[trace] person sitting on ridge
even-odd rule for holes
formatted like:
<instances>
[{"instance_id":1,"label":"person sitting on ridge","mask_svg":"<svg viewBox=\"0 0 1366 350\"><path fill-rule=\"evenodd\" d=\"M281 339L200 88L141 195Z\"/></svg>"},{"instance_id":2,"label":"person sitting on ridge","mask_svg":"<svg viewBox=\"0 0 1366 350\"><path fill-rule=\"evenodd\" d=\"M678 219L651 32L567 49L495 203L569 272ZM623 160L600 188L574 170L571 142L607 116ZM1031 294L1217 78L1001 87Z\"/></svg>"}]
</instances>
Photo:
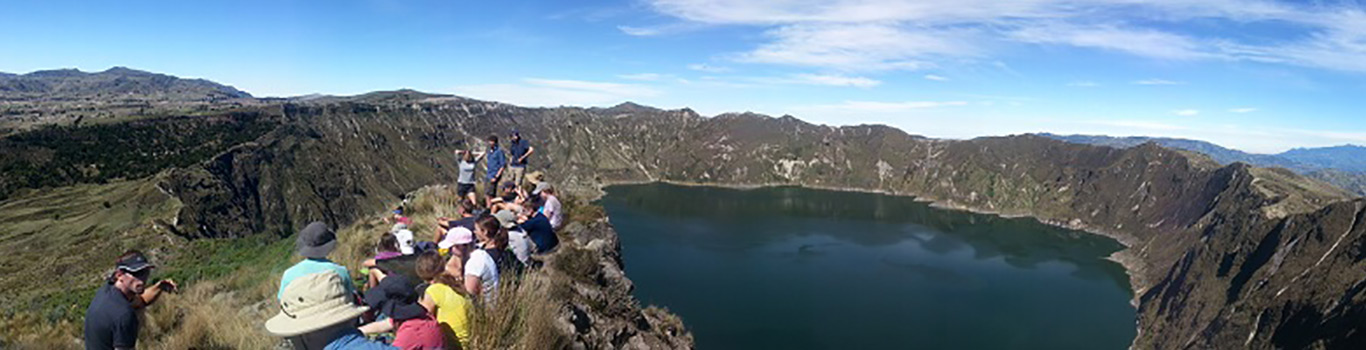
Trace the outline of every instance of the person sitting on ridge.
<instances>
[{"instance_id":1,"label":"person sitting on ridge","mask_svg":"<svg viewBox=\"0 0 1366 350\"><path fill-rule=\"evenodd\" d=\"M398 206L393 209L391 216L384 217L384 222L387 224L398 224L411 225L411 218L404 215L405 210L403 206Z\"/></svg>"},{"instance_id":2,"label":"person sitting on ridge","mask_svg":"<svg viewBox=\"0 0 1366 350\"><path fill-rule=\"evenodd\" d=\"M400 250L397 236L387 232L382 234L376 248L376 253L374 257L361 262L362 267L368 270L366 288L371 288L375 287L383 276L382 272L376 268L379 261L398 257L404 255Z\"/></svg>"},{"instance_id":3,"label":"person sitting on ridge","mask_svg":"<svg viewBox=\"0 0 1366 350\"><path fill-rule=\"evenodd\" d=\"M505 255L507 244L507 234L495 217L485 217L477 220L475 235L479 241L475 250L471 252L469 257L464 265L464 288L471 295L490 302L495 298L499 282L499 260Z\"/></svg>"},{"instance_id":4,"label":"person sitting on ridge","mask_svg":"<svg viewBox=\"0 0 1366 350\"><path fill-rule=\"evenodd\" d=\"M544 201L540 200L532 200L525 219L521 226L525 231L535 245L535 254L544 254L554 249L559 243L553 226L543 210Z\"/></svg>"},{"instance_id":5,"label":"person sitting on ridge","mask_svg":"<svg viewBox=\"0 0 1366 350\"><path fill-rule=\"evenodd\" d=\"M469 315L473 308L472 302L461 287L463 285L458 272L455 276L447 272L446 264L451 263L459 263L459 258L454 258L449 262L436 253L428 252L419 256L416 268L418 276L429 284L420 302L430 313L435 314L448 349L455 349L457 344L462 348L468 348L470 335Z\"/></svg>"},{"instance_id":6,"label":"person sitting on ridge","mask_svg":"<svg viewBox=\"0 0 1366 350\"><path fill-rule=\"evenodd\" d=\"M295 349L320 350L398 350L394 347L367 339L357 328L358 319L370 308L354 304L346 286L350 280L329 271L301 275L292 279L290 284L284 287L278 297L281 312L264 323L266 330L275 335L287 338Z\"/></svg>"},{"instance_id":7,"label":"person sitting on ridge","mask_svg":"<svg viewBox=\"0 0 1366 350\"><path fill-rule=\"evenodd\" d=\"M563 219L562 206L551 183L543 181L537 184L531 195L539 197L543 204L541 208L542 213L548 218L552 228L560 229Z\"/></svg>"},{"instance_id":8,"label":"person sitting on ridge","mask_svg":"<svg viewBox=\"0 0 1366 350\"><path fill-rule=\"evenodd\" d=\"M509 210L503 210L496 213L494 216L504 228L508 230L508 237L509 247L518 261L525 265L530 263L530 255L535 249L534 245L527 234L519 225L517 215Z\"/></svg>"},{"instance_id":9,"label":"person sitting on ridge","mask_svg":"<svg viewBox=\"0 0 1366 350\"><path fill-rule=\"evenodd\" d=\"M334 231L329 228L322 222L316 221L309 224L298 233L296 241L296 252L305 258L289 268L282 274L279 291L277 297L282 298L285 290L294 279L305 275L322 272L332 272L339 276L348 295L354 295L356 290L351 280L348 269L327 259L327 255L336 247L336 236Z\"/></svg>"},{"instance_id":10,"label":"person sitting on ridge","mask_svg":"<svg viewBox=\"0 0 1366 350\"><path fill-rule=\"evenodd\" d=\"M396 333L392 345L405 350L440 350L445 348L443 335L436 319L419 301L421 295L418 290L415 267L413 271L397 272L387 276L376 286L367 291L364 298L367 305L383 314L386 318L360 327L361 332L368 335L391 332Z\"/></svg>"}]
</instances>

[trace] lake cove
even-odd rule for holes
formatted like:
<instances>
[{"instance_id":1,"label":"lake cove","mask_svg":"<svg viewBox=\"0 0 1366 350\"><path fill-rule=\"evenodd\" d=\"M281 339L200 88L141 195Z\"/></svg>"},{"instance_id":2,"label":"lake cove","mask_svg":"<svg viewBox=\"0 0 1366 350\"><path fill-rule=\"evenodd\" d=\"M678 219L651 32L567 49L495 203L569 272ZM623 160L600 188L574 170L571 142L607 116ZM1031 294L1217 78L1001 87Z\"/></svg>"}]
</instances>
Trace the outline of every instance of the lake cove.
<instances>
[{"instance_id":1,"label":"lake cove","mask_svg":"<svg viewBox=\"0 0 1366 350\"><path fill-rule=\"evenodd\" d=\"M1031 219L1009 218L934 208L908 197L783 187L746 190L661 184L611 186L601 201L620 235L625 266L643 303L663 306L679 315L693 331L700 349L1127 349L1135 335L1135 309L1129 304L1132 296L1124 268L1104 257L1124 247L1110 238L1049 226Z\"/></svg>"}]
</instances>

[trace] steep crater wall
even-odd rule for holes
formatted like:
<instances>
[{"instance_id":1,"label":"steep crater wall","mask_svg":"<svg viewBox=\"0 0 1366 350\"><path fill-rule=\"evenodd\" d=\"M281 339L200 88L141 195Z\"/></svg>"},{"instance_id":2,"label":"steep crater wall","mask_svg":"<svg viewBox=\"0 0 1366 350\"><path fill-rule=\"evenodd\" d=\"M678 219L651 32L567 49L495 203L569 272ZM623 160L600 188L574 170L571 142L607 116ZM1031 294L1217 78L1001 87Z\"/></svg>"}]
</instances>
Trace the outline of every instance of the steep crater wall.
<instances>
[{"instance_id":1,"label":"steep crater wall","mask_svg":"<svg viewBox=\"0 0 1366 350\"><path fill-rule=\"evenodd\" d=\"M776 184L877 191L915 196L947 206L1010 215L1028 215L1047 222L1113 236L1131 247L1115 257L1130 268L1139 305L1139 348L1318 346L1355 346L1366 277L1361 260L1366 244L1359 221L1362 201L1339 202L1343 197L1300 191L1241 163L1215 168L1186 154L1152 145L1123 149L1070 144L1031 135L955 141L927 139L882 126L829 127L809 124L791 117L773 118L751 114L728 114L706 119L688 110L618 109L531 109L463 99L413 98L284 105L283 126L253 142L233 149L200 166L179 171L165 186L185 203L177 227L187 235L209 237L238 236L260 231L287 234L304 222L321 219L339 225L351 222L366 208L377 207L421 185L453 181L453 150L477 144L483 136L518 129L538 148L533 167L545 170L573 194L591 196L604 184L647 181L694 182L751 186Z\"/></svg>"}]
</instances>

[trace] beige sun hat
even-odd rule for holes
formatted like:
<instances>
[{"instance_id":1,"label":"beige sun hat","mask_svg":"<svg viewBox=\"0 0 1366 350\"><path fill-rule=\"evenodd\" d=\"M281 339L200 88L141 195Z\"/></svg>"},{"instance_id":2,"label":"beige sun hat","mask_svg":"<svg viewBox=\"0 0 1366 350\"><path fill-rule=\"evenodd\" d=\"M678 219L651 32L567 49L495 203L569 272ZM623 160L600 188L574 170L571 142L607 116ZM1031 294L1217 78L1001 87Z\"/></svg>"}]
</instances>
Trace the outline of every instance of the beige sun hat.
<instances>
[{"instance_id":1,"label":"beige sun hat","mask_svg":"<svg viewBox=\"0 0 1366 350\"><path fill-rule=\"evenodd\" d=\"M320 272L299 277L290 282L282 294L281 301L281 312L267 321L265 325L269 332L278 336L287 337L304 334L329 327L339 323L357 319L360 315L367 311L369 307L359 306L352 303L339 275L333 272Z\"/></svg>"},{"instance_id":2,"label":"beige sun hat","mask_svg":"<svg viewBox=\"0 0 1366 350\"><path fill-rule=\"evenodd\" d=\"M528 173L524 176L524 180L531 183L536 184L545 181L544 177L544 173L540 171L535 171Z\"/></svg>"}]
</instances>

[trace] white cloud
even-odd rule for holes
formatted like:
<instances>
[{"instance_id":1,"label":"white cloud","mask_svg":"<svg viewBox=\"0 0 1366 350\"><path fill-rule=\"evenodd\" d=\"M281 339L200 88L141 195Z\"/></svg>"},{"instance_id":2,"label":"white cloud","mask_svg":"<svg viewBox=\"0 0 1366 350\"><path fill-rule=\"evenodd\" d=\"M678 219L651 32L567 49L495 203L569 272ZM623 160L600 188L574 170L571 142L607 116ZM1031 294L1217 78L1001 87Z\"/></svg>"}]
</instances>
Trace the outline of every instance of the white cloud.
<instances>
[{"instance_id":1,"label":"white cloud","mask_svg":"<svg viewBox=\"0 0 1366 350\"><path fill-rule=\"evenodd\" d=\"M923 78L927 80L936 81L949 81L949 79L945 77L937 75L932 74L928 74L923 77Z\"/></svg>"},{"instance_id":2,"label":"white cloud","mask_svg":"<svg viewBox=\"0 0 1366 350\"><path fill-rule=\"evenodd\" d=\"M662 31L656 28L648 27L620 26L616 27L624 33L628 35L635 36L651 36L658 35L662 33Z\"/></svg>"},{"instance_id":3,"label":"white cloud","mask_svg":"<svg viewBox=\"0 0 1366 350\"><path fill-rule=\"evenodd\" d=\"M520 84L495 84L459 86L452 89L455 94L476 98L527 106L542 106L546 107L563 106L598 106L611 105L630 100L653 97L662 94L658 89L644 85L572 80L562 80L527 78Z\"/></svg>"},{"instance_id":4,"label":"white cloud","mask_svg":"<svg viewBox=\"0 0 1366 350\"><path fill-rule=\"evenodd\" d=\"M946 107L965 106L969 104L967 101L917 101L895 102L861 101L846 101L840 104L804 106L795 108L797 110L812 112L853 112L876 113L892 113L907 112L917 110Z\"/></svg>"},{"instance_id":5,"label":"white cloud","mask_svg":"<svg viewBox=\"0 0 1366 350\"><path fill-rule=\"evenodd\" d=\"M1229 110L1229 112L1236 113L1249 113L1254 112L1258 110L1257 108L1243 107L1245 108L1234 108Z\"/></svg>"},{"instance_id":6,"label":"white cloud","mask_svg":"<svg viewBox=\"0 0 1366 350\"><path fill-rule=\"evenodd\" d=\"M773 38L771 42L761 45L754 50L736 55L734 59L741 62L779 64L831 68L856 71L906 69L921 69L935 66L926 59L938 56L971 56L976 54L976 48L964 44L972 34L969 30L952 29L914 30L886 24L871 23L867 24L798 24L783 26L767 31L766 36Z\"/></svg>"},{"instance_id":7,"label":"white cloud","mask_svg":"<svg viewBox=\"0 0 1366 350\"><path fill-rule=\"evenodd\" d=\"M1146 79L1133 82L1133 84L1140 85L1184 85L1184 82L1175 81L1160 79Z\"/></svg>"},{"instance_id":8,"label":"white cloud","mask_svg":"<svg viewBox=\"0 0 1366 350\"><path fill-rule=\"evenodd\" d=\"M710 73L723 73L728 72L731 70L726 67L715 66L704 64L690 64L686 67L691 70Z\"/></svg>"},{"instance_id":9,"label":"white cloud","mask_svg":"<svg viewBox=\"0 0 1366 350\"><path fill-rule=\"evenodd\" d=\"M1009 38L1022 42L1040 44L1059 44L1116 51L1142 56L1163 59L1190 60L1194 59L1217 58L1216 54L1205 52L1202 44L1191 38L1176 34L1148 29L1124 28L1107 25L1087 26L1058 23L1025 26L1008 34Z\"/></svg>"},{"instance_id":10,"label":"white cloud","mask_svg":"<svg viewBox=\"0 0 1366 350\"><path fill-rule=\"evenodd\" d=\"M1360 72L1366 72L1366 19L1366 11L1351 3L1294 3L1269 0L1174 0L1152 1L1117 0L645 0L654 11L687 23L711 26L726 25L764 28L768 40L731 58L744 62L792 65L855 70L922 69L947 60L984 57L1005 42L1099 49L1162 60L1206 60L1251 61ZM1285 40L1271 41L1208 31L1181 31L1174 24L1195 21L1249 25L1269 23L1288 27ZM623 31L640 35L659 35L665 31L648 27L623 27Z\"/></svg>"},{"instance_id":11,"label":"white cloud","mask_svg":"<svg viewBox=\"0 0 1366 350\"><path fill-rule=\"evenodd\" d=\"M616 77L623 79L629 80L646 81L658 81L670 76L656 73L639 73L637 74L629 74L619 75Z\"/></svg>"},{"instance_id":12,"label":"white cloud","mask_svg":"<svg viewBox=\"0 0 1366 350\"><path fill-rule=\"evenodd\" d=\"M841 86L848 86L866 88L880 85L881 81L871 79L863 77L855 77L840 75L797 74L793 76L793 81L797 83L816 85Z\"/></svg>"},{"instance_id":13,"label":"white cloud","mask_svg":"<svg viewBox=\"0 0 1366 350\"><path fill-rule=\"evenodd\" d=\"M1074 87L1084 87L1082 88L1098 87L1100 84L1090 81L1075 81L1067 84L1067 86Z\"/></svg>"},{"instance_id":14,"label":"white cloud","mask_svg":"<svg viewBox=\"0 0 1366 350\"><path fill-rule=\"evenodd\" d=\"M1089 124L1123 128L1128 130L1132 130L1136 129L1140 130L1157 131L1167 131L1186 130L1186 127L1172 124L1151 121L1133 120L1092 120L1082 122L1085 124Z\"/></svg>"},{"instance_id":15,"label":"white cloud","mask_svg":"<svg viewBox=\"0 0 1366 350\"><path fill-rule=\"evenodd\" d=\"M1180 116L1195 116L1199 114L1200 112L1199 110L1191 109L1185 109L1181 110L1177 110L1172 112L1174 114Z\"/></svg>"},{"instance_id":16,"label":"white cloud","mask_svg":"<svg viewBox=\"0 0 1366 350\"><path fill-rule=\"evenodd\" d=\"M623 33L632 36L639 36L644 37L666 35L682 33L704 28L706 25L690 22L679 22L659 25L645 26L631 26L621 25L616 28Z\"/></svg>"}]
</instances>

